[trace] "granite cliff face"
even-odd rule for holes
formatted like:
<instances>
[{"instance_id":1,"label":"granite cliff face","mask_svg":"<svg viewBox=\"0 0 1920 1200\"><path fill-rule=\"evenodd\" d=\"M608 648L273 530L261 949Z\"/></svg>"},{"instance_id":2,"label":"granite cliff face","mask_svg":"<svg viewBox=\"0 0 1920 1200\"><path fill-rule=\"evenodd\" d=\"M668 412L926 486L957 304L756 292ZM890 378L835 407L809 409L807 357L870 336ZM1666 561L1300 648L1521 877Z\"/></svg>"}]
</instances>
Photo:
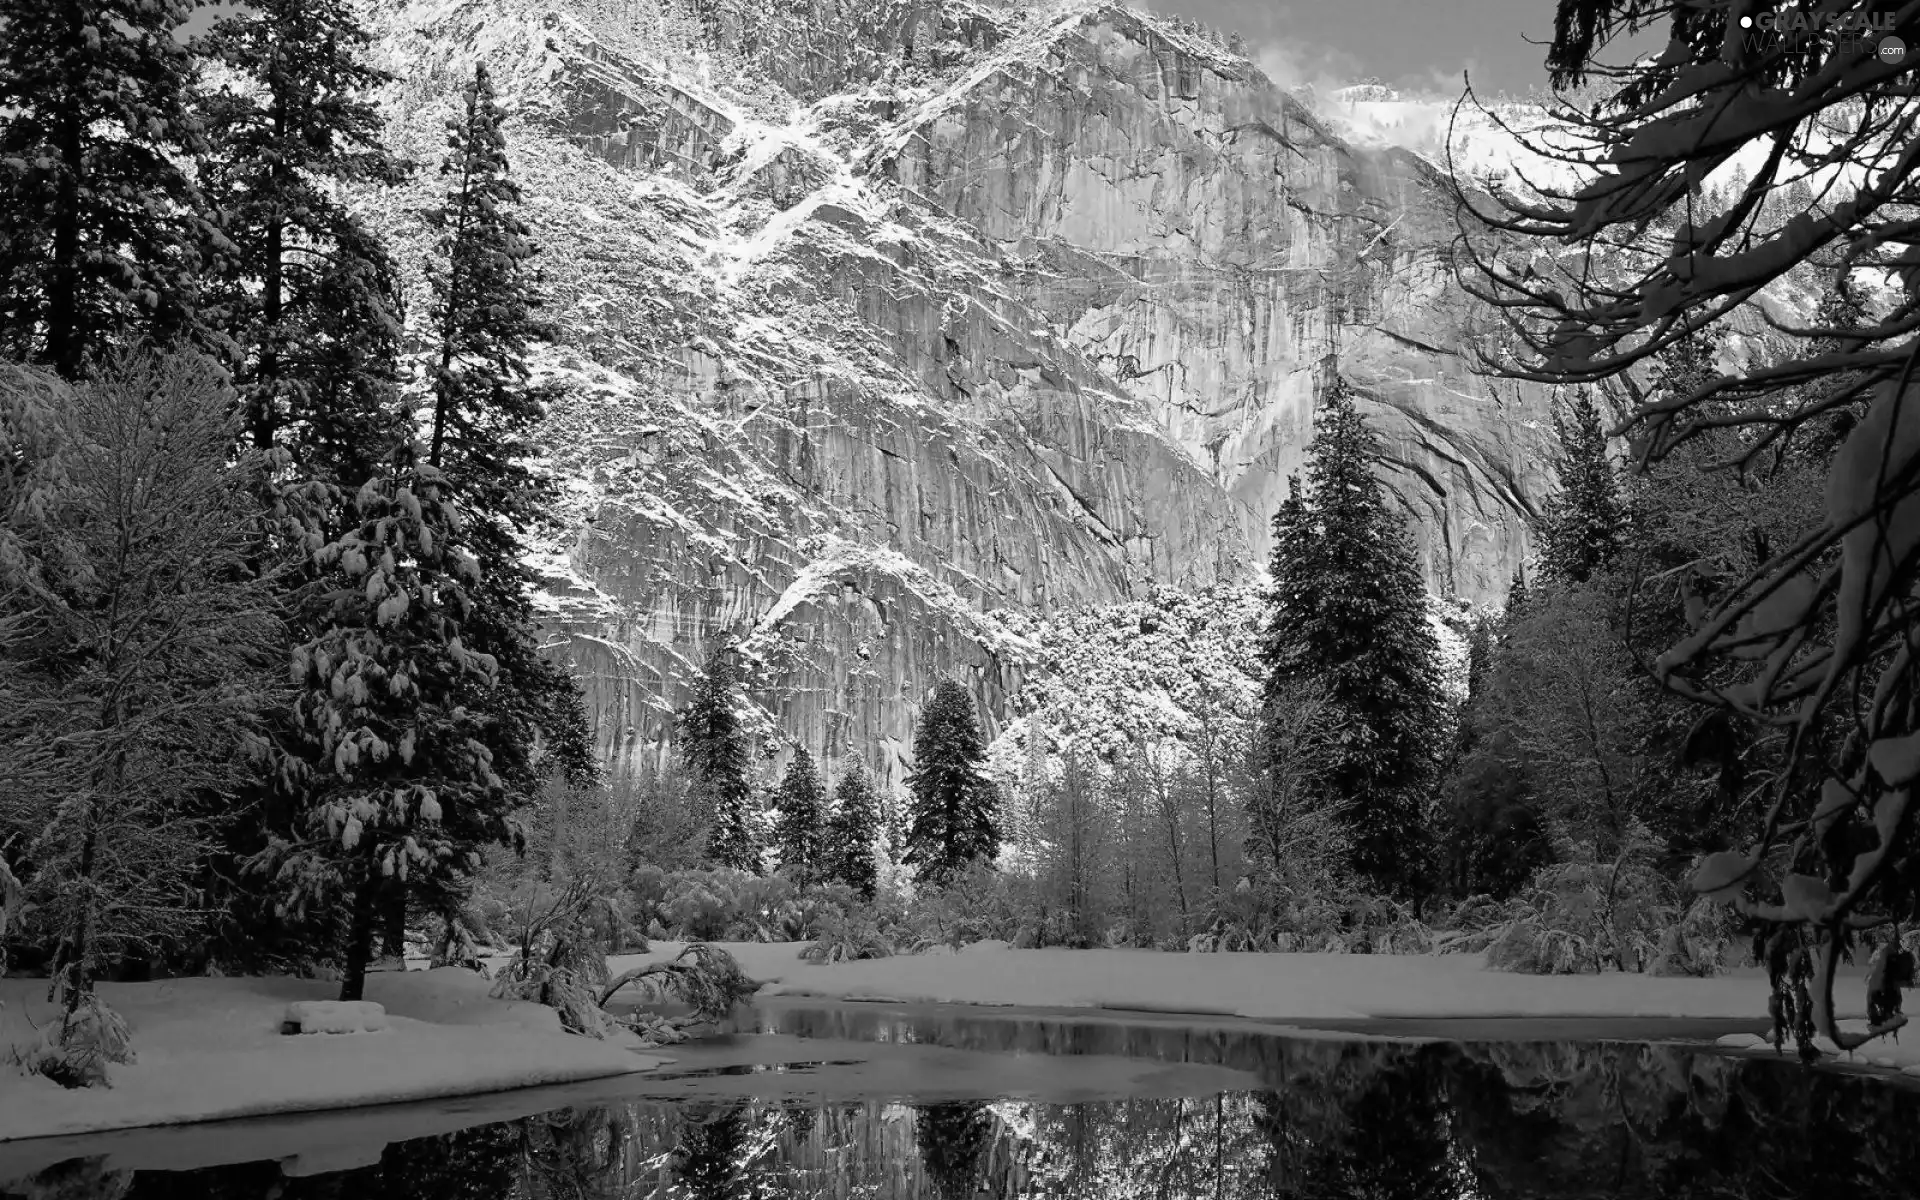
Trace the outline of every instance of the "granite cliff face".
<instances>
[{"instance_id":1,"label":"granite cliff face","mask_svg":"<svg viewBox=\"0 0 1920 1200\"><path fill-rule=\"evenodd\" d=\"M1416 154L1348 145L1304 103L1216 45L1111 4L1034 12L963 0L834 0L514 9L492 1L383 9L382 49L406 75L394 88L397 142L428 158L454 83L484 57L517 107L513 145L563 339L542 368L565 388L552 420L553 461L569 480L569 522L539 563L551 580L551 628L582 670L609 760L630 767L657 753L688 676L719 635L735 635L752 655L765 719L833 762L857 753L897 778L918 700L938 672L969 680L995 726L1033 650L993 613L1120 600L1157 581L1198 585L1248 577L1265 559L1266 525L1309 441L1316 381L1336 362L1389 447L1384 474L1414 517L1431 589L1442 595L1498 600L1524 551L1525 518L1542 498L1550 443L1543 398L1525 392L1496 403L1459 354L1473 310L1450 279L1453 218L1437 169Z\"/></svg>"}]
</instances>

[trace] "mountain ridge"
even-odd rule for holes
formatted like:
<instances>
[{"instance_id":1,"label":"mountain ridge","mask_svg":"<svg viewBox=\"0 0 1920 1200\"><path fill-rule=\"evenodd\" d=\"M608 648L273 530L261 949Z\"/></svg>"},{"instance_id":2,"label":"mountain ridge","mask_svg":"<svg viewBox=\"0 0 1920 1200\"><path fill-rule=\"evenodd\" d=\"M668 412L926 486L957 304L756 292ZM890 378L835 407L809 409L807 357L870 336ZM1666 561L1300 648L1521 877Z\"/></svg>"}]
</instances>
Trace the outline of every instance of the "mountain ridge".
<instances>
[{"instance_id":1,"label":"mountain ridge","mask_svg":"<svg viewBox=\"0 0 1920 1200\"><path fill-rule=\"evenodd\" d=\"M548 431L566 519L537 553L549 631L581 673L606 759L624 771L660 754L686 680L721 633L741 642L767 747L797 736L830 766L855 753L897 782L919 698L937 673L960 675L982 699L989 733L1012 714L1026 651L995 610L1033 614L1130 599L1156 583L1203 586L1258 576L1268 521L1309 441L1314 390L1332 351L1384 441L1383 475L1412 516L1430 589L1473 602L1497 601L1526 549L1526 521L1544 494L1551 443L1544 397L1523 389L1497 402L1459 356L1473 315L1446 262L1452 219L1435 165L1400 147L1355 147L1244 58L1114 3L1019 11L979 3L532 5L462 0L375 9L379 53L408 72L390 88L396 145L429 160L448 98L474 60L487 60L515 113L510 146L562 338L541 353L541 374L562 386ZM383 204L384 224L404 247L425 178Z\"/></svg>"}]
</instances>

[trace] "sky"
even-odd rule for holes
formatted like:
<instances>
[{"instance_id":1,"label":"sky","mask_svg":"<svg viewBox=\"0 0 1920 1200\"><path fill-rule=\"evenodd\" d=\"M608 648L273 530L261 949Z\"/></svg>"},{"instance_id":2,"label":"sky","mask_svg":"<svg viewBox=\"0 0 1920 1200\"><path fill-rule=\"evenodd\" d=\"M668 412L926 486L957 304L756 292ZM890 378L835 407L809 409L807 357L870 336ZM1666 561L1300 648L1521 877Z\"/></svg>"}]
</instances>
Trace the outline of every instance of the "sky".
<instances>
[{"instance_id":1,"label":"sky","mask_svg":"<svg viewBox=\"0 0 1920 1200\"><path fill-rule=\"evenodd\" d=\"M1547 83L1543 63L1555 8L1554 0L1146 0L1154 11L1188 17L1226 32L1237 30L1247 38L1250 56L1282 85L1342 85L1371 77L1400 89L1459 94L1463 71L1470 71L1475 91L1522 93Z\"/></svg>"}]
</instances>

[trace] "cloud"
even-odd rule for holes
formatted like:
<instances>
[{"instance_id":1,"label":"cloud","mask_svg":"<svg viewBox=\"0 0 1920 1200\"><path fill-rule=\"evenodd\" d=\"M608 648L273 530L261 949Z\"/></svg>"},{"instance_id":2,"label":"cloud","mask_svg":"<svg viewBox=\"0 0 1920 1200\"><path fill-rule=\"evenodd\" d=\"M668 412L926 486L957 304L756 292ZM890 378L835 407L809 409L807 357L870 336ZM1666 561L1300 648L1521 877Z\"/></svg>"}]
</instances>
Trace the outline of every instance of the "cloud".
<instances>
[{"instance_id":1,"label":"cloud","mask_svg":"<svg viewBox=\"0 0 1920 1200\"><path fill-rule=\"evenodd\" d=\"M1267 38L1253 44L1248 57L1278 86L1288 89L1310 87L1317 95L1349 85L1366 77L1362 64L1355 56L1335 48L1296 38Z\"/></svg>"}]
</instances>

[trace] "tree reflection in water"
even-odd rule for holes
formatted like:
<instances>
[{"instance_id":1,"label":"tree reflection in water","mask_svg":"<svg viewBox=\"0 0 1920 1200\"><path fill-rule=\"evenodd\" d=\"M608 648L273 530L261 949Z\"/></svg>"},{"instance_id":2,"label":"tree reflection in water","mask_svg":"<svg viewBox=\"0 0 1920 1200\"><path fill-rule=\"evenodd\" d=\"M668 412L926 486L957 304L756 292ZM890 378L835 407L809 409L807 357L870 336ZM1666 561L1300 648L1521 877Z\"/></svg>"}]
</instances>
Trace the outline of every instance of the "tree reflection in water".
<instances>
[{"instance_id":1,"label":"tree reflection in water","mask_svg":"<svg viewBox=\"0 0 1920 1200\"><path fill-rule=\"evenodd\" d=\"M1794 1063L1697 1055L1676 1047L1511 1044L1453 1047L1183 1030L1173 1025L1072 1032L1065 1024L1001 1022L998 1031L958 1026L915 1031L915 1039L978 1049L1146 1054L1174 1061L1226 1063L1259 1076L1264 1090L1179 1099L1147 1097L1061 1105L1002 1099L912 1105L877 1101L642 1102L563 1112L387 1146L376 1164L316 1175L264 1161L185 1172L124 1172L101 1160L76 1160L0 1188L2 1194L64 1200L739 1200L784 1198L1138 1200L1570 1200L1682 1198L1785 1200L1817 1195L1920 1196L1920 1095L1901 1084L1804 1069Z\"/></svg>"}]
</instances>

